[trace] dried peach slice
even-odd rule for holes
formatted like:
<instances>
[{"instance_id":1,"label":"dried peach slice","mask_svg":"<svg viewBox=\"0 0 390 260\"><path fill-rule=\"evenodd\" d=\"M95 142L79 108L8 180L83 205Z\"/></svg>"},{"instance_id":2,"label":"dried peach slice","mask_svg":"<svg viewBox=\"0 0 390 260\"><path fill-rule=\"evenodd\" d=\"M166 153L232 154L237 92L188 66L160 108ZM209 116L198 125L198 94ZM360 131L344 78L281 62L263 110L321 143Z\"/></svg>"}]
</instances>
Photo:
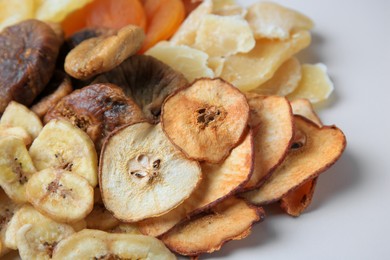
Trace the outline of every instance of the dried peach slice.
<instances>
[{"instance_id":1,"label":"dried peach slice","mask_svg":"<svg viewBox=\"0 0 390 260\"><path fill-rule=\"evenodd\" d=\"M107 209L113 213L116 218L128 222L133 222L161 215L176 207L191 194L198 184L201 178L201 170L199 164L195 161L188 160L169 140L163 132L160 124L154 125L144 122L123 127L112 133L106 140L101 154L99 174L99 182L103 201Z\"/></svg>"},{"instance_id":2,"label":"dried peach slice","mask_svg":"<svg viewBox=\"0 0 390 260\"><path fill-rule=\"evenodd\" d=\"M255 130L254 145L255 153L254 170L249 182L245 185L243 189L248 190L259 186L284 159L290 147L294 132L293 117L290 105L286 98L277 96L264 96L248 93L247 96L248 101L251 111L249 123Z\"/></svg>"},{"instance_id":3,"label":"dried peach slice","mask_svg":"<svg viewBox=\"0 0 390 260\"><path fill-rule=\"evenodd\" d=\"M299 187L299 185L308 180L316 177L327 169L339 159L345 149L346 143L345 137L341 130L334 126L325 126L320 128L310 121L300 116L294 117L297 130L301 133L299 139L295 138L293 145L284 161L275 171L272 175L259 189L243 194L243 196L251 202L257 205L261 205L270 203L280 199L289 192Z\"/></svg>"},{"instance_id":4,"label":"dried peach slice","mask_svg":"<svg viewBox=\"0 0 390 260\"><path fill-rule=\"evenodd\" d=\"M143 234L154 236L160 236L172 228L181 221L187 218L212 206L236 191L241 186L247 181L251 174L253 165L253 138L252 131L249 131L243 141L235 148L231 152L224 162L220 164L201 163L203 175L202 181L189 198L176 208L161 216L154 218L147 219L138 223L138 227Z\"/></svg>"},{"instance_id":5,"label":"dried peach slice","mask_svg":"<svg viewBox=\"0 0 390 260\"><path fill-rule=\"evenodd\" d=\"M277 69L287 60L293 55L308 46L311 40L310 33L306 31L298 31L292 35L289 39L282 41L263 39L258 40L255 47L249 53L241 53L227 57L221 76L224 79L230 82L242 91L249 91L258 87L272 77Z\"/></svg>"},{"instance_id":6,"label":"dried peach slice","mask_svg":"<svg viewBox=\"0 0 390 260\"><path fill-rule=\"evenodd\" d=\"M231 149L237 145L247 125L249 114L249 107L245 97L238 89L221 79L200 79L194 82L191 86L172 95L165 101L162 111L162 122L164 131L173 143L177 146L190 158L213 163L218 163L228 156Z\"/></svg>"},{"instance_id":7,"label":"dried peach slice","mask_svg":"<svg viewBox=\"0 0 390 260\"><path fill-rule=\"evenodd\" d=\"M313 23L310 18L294 10L285 7L275 3L267 2L260 2L252 5L248 8L248 12L246 18L251 26L256 38L285 39L289 38L290 34L293 30L309 30L313 27Z\"/></svg>"},{"instance_id":8,"label":"dried peach slice","mask_svg":"<svg viewBox=\"0 0 390 260\"><path fill-rule=\"evenodd\" d=\"M264 219L264 212L262 208L258 208L252 207L242 200L232 197L228 199L212 208L209 212L204 212L185 222L177 226L162 237L162 240L171 250L183 255L187 255L191 256L203 253L210 253L219 250L223 244L231 240L239 240L248 236L254 223Z\"/></svg>"}]
</instances>

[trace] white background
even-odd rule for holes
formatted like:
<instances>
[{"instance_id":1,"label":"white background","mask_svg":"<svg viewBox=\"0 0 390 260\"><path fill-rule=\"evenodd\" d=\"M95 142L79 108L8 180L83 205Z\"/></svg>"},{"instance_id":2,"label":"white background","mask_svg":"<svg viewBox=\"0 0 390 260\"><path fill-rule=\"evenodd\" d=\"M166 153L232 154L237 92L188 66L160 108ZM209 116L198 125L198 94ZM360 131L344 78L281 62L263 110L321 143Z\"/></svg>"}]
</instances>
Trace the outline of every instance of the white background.
<instances>
[{"instance_id":1,"label":"white background","mask_svg":"<svg viewBox=\"0 0 390 260\"><path fill-rule=\"evenodd\" d=\"M316 24L312 34L312 45L300 56L303 61L311 63L324 62L327 66L331 77L335 85L335 90L329 103L322 107L318 111L324 123L336 125L341 128L347 137L348 145L344 154L337 164L320 176L312 204L305 214L297 218L288 217L273 209L269 212L265 221L255 226L251 235L242 241L234 241L227 243L220 251L201 259L267 259L271 260L288 259L306 260L311 259L355 260L362 259L390 259L390 211L389 207L390 191L390 0L275 0L277 2L300 11L312 18ZM253 0L238 1L246 6L257 1Z\"/></svg>"}]
</instances>

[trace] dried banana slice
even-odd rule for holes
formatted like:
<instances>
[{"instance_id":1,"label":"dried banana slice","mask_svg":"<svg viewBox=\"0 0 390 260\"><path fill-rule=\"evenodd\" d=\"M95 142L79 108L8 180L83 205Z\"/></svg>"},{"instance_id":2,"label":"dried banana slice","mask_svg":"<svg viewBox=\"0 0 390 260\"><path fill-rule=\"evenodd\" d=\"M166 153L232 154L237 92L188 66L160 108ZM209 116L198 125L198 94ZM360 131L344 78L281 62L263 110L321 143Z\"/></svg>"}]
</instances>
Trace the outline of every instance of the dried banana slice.
<instances>
[{"instance_id":1,"label":"dried banana slice","mask_svg":"<svg viewBox=\"0 0 390 260\"><path fill-rule=\"evenodd\" d=\"M30 259L34 256L34 259L52 259L53 251L55 247L60 241L74 233L74 230L70 227L60 228L56 225L47 224L45 225L27 224L21 227L17 232L16 238L19 254L22 259Z\"/></svg>"},{"instance_id":2,"label":"dried banana slice","mask_svg":"<svg viewBox=\"0 0 390 260\"><path fill-rule=\"evenodd\" d=\"M39 135L34 141L29 150L32 159L38 171L48 168L58 168L70 171L84 177L90 184L94 188L97 184L97 154L93 143L87 134L80 129L72 125L71 123L64 120L52 120L46 124Z\"/></svg>"},{"instance_id":3,"label":"dried banana slice","mask_svg":"<svg viewBox=\"0 0 390 260\"><path fill-rule=\"evenodd\" d=\"M20 127L10 127L2 126L0 123L0 138L8 136L12 136L21 139L25 145L25 146L29 146L32 142L33 141L31 136L30 135L24 128Z\"/></svg>"},{"instance_id":4,"label":"dried banana slice","mask_svg":"<svg viewBox=\"0 0 390 260\"><path fill-rule=\"evenodd\" d=\"M4 126L13 127L21 127L25 129L30 135L34 139L36 138L42 129L42 123L39 117L25 106L14 101L11 101L6 108L2 116L0 121L0 125Z\"/></svg>"},{"instance_id":5,"label":"dried banana slice","mask_svg":"<svg viewBox=\"0 0 390 260\"><path fill-rule=\"evenodd\" d=\"M93 205L93 189L89 184L87 180L80 176L74 173L60 169L48 168L37 173L32 177L27 185L26 192L29 202L40 212L56 221L68 223L75 222L83 219L92 211Z\"/></svg>"},{"instance_id":6,"label":"dried banana slice","mask_svg":"<svg viewBox=\"0 0 390 260\"><path fill-rule=\"evenodd\" d=\"M0 242L0 257L8 253L10 250L5 244L5 234L7 229L9 225L9 223L14 214L19 208L19 206L12 201L5 193L1 188L0 190Z\"/></svg>"},{"instance_id":7,"label":"dried banana slice","mask_svg":"<svg viewBox=\"0 0 390 260\"><path fill-rule=\"evenodd\" d=\"M32 224L36 226L45 230L57 230L61 233L70 233L75 230L70 225L66 224L58 223L43 215L36 210L29 204L26 204L18 210L14 215L9 223L8 227L5 233L5 245L10 248L15 250L18 248L17 239L17 233L21 227L27 224Z\"/></svg>"},{"instance_id":8,"label":"dried banana slice","mask_svg":"<svg viewBox=\"0 0 390 260\"><path fill-rule=\"evenodd\" d=\"M201 170L199 164L186 158L168 139L162 131L161 124L154 125L144 122L123 127L114 132L107 138L102 150L99 175L99 183L104 203L107 209L113 213L116 218L128 222L133 222L163 214L176 207L191 194L198 184L201 178Z\"/></svg>"},{"instance_id":9,"label":"dried banana slice","mask_svg":"<svg viewBox=\"0 0 390 260\"><path fill-rule=\"evenodd\" d=\"M0 185L11 199L18 203L22 203L27 202L26 191L26 185L30 178L36 171L31 158L27 150L25 145L21 139L15 137L9 136L0 139Z\"/></svg>"}]
</instances>

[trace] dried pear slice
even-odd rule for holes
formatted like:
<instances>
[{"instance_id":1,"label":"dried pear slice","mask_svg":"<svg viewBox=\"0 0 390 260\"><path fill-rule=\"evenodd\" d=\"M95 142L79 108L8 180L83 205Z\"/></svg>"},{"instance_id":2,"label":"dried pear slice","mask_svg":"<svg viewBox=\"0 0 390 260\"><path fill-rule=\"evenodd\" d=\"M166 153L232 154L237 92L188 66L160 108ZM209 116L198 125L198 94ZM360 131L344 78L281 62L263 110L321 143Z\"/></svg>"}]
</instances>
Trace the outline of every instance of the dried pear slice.
<instances>
[{"instance_id":1,"label":"dried pear slice","mask_svg":"<svg viewBox=\"0 0 390 260\"><path fill-rule=\"evenodd\" d=\"M243 134L246 127L249 115L249 107L245 97L238 89L226 82L220 79L199 79L189 87L178 92L167 99L163 105L162 122L164 131L173 143L183 151L189 158L212 163L219 163L227 157L231 149L235 147Z\"/></svg>"},{"instance_id":2,"label":"dried pear slice","mask_svg":"<svg viewBox=\"0 0 390 260\"><path fill-rule=\"evenodd\" d=\"M123 127L114 132L106 139L101 156L99 174L99 182L103 201L107 209L113 213L115 217L126 222L134 222L147 218L161 215L176 207L191 194L198 184L201 178L201 170L199 164L195 161L188 160L169 140L162 131L161 124L154 125L144 122Z\"/></svg>"},{"instance_id":3,"label":"dried pear slice","mask_svg":"<svg viewBox=\"0 0 390 260\"><path fill-rule=\"evenodd\" d=\"M190 83L197 78L204 77L214 77L214 73L211 68L208 67L207 62L209 57L207 53L184 45L174 45L168 42L160 42L148 50L145 54L152 56L168 65L177 71L181 72L186 78Z\"/></svg>"},{"instance_id":4,"label":"dried pear slice","mask_svg":"<svg viewBox=\"0 0 390 260\"><path fill-rule=\"evenodd\" d=\"M26 204L20 208L14 215L9 223L8 227L5 233L5 245L12 249L17 249L17 233L20 228L27 224L31 224L35 225L39 227L44 227L51 230L59 230L60 232L69 233L73 230L72 226L68 225L69 224L58 223L43 215L36 210L29 204Z\"/></svg>"},{"instance_id":5,"label":"dried pear slice","mask_svg":"<svg viewBox=\"0 0 390 260\"><path fill-rule=\"evenodd\" d=\"M310 120L316 124L320 127L323 126L323 125L320 119L314 110L313 106L312 105L309 100L305 99L295 99L290 102L293 112L293 114L298 115L300 115Z\"/></svg>"},{"instance_id":6,"label":"dried pear slice","mask_svg":"<svg viewBox=\"0 0 390 260\"><path fill-rule=\"evenodd\" d=\"M9 223L12 218L14 214L19 208L20 206L13 202L6 194L1 188L0 191L0 242L0 257L8 253L10 250L5 244L5 235L7 228L8 230Z\"/></svg>"},{"instance_id":7,"label":"dried pear slice","mask_svg":"<svg viewBox=\"0 0 390 260\"><path fill-rule=\"evenodd\" d=\"M257 88L251 91L259 94L268 95L274 95L285 96L291 93L297 88L300 81L302 77L301 65L298 59L293 57L286 61L278 68L274 74L271 79L262 84Z\"/></svg>"},{"instance_id":8,"label":"dried pear slice","mask_svg":"<svg viewBox=\"0 0 390 260\"><path fill-rule=\"evenodd\" d=\"M259 2L248 7L248 12L246 17L255 35L256 39L262 38L279 39L286 40L294 30L308 30L312 29L314 25L311 19L304 15L296 11L272 2Z\"/></svg>"},{"instance_id":9,"label":"dried pear slice","mask_svg":"<svg viewBox=\"0 0 390 260\"><path fill-rule=\"evenodd\" d=\"M187 218L210 207L232 194L244 184L249 178L252 172L254 151L253 146L253 136L252 131L248 131L243 141L236 147L232 150L230 155L226 158L224 162L220 164L201 163L203 176L202 181L189 198L176 208L161 216L154 218L147 219L138 223L138 227L143 234L154 236L160 236L172 228L181 221Z\"/></svg>"},{"instance_id":10,"label":"dried pear slice","mask_svg":"<svg viewBox=\"0 0 390 260\"><path fill-rule=\"evenodd\" d=\"M60 228L59 229L57 225L53 225L48 222L40 225L32 224L27 224L21 227L17 232L17 245L19 253L21 259L30 259L33 255L35 259L51 259L53 252L55 246L63 239L73 234L74 230L70 227L64 228Z\"/></svg>"},{"instance_id":11,"label":"dried pear slice","mask_svg":"<svg viewBox=\"0 0 390 260\"><path fill-rule=\"evenodd\" d=\"M209 212L204 212L185 222L177 226L161 238L168 248L182 255L187 255L191 256L203 253L210 253L219 250L223 244L231 240L237 240L242 239L249 235L253 224L264 219L264 212L262 208L256 208L248 205L245 201L232 197L213 207Z\"/></svg>"},{"instance_id":12,"label":"dried pear slice","mask_svg":"<svg viewBox=\"0 0 390 260\"><path fill-rule=\"evenodd\" d=\"M63 120L52 120L46 124L39 135L34 141L29 150L32 159L38 171L48 168L58 168L67 170L77 174L86 179L93 188L97 185L97 154L93 143L87 134L80 129L74 126L70 122Z\"/></svg>"},{"instance_id":13,"label":"dried pear slice","mask_svg":"<svg viewBox=\"0 0 390 260\"><path fill-rule=\"evenodd\" d=\"M106 209L102 200L100 190L99 188L95 188L94 193L94 204L93 209L90 213L85 219L87 223L87 228L92 229L97 229L105 231L117 227L120 223L120 221L115 218L114 217L111 212L110 212Z\"/></svg>"},{"instance_id":14,"label":"dried pear slice","mask_svg":"<svg viewBox=\"0 0 390 260\"><path fill-rule=\"evenodd\" d=\"M245 190L253 189L261 185L272 172L285 158L292 142L294 131L293 117L290 105L286 98L275 96L262 96L257 94L250 93L246 94L251 111L249 123L255 130L254 142L255 156L254 168L253 173L248 183L242 188Z\"/></svg>"},{"instance_id":15,"label":"dried pear slice","mask_svg":"<svg viewBox=\"0 0 390 260\"><path fill-rule=\"evenodd\" d=\"M319 63L314 65L308 64L302 64L302 78L297 87L294 91L287 96L291 100L299 98L304 98L308 99L312 103L317 103L325 100L329 98L334 89L334 86L327 73L327 67L323 64Z\"/></svg>"},{"instance_id":16,"label":"dried pear slice","mask_svg":"<svg viewBox=\"0 0 390 260\"><path fill-rule=\"evenodd\" d=\"M37 173L30 179L27 185L26 192L29 202L40 212L56 221L68 223L75 222L83 219L92 211L93 205L93 188L91 187L86 179L74 173L60 169L48 168Z\"/></svg>"},{"instance_id":17,"label":"dried pear slice","mask_svg":"<svg viewBox=\"0 0 390 260\"><path fill-rule=\"evenodd\" d=\"M21 139L15 137L9 136L0 139L0 185L11 199L18 203L22 203L27 202L26 191L26 185L32 176L36 171L31 158L27 150L25 145Z\"/></svg>"},{"instance_id":18,"label":"dried pear slice","mask_svg":"<svg viewBox=\"0 0 390 260\"><path fill-rule=\"evenodd\" d=\"M298 31L292 35L289 39L282 41L263 39L257 40L256 45L250 52L233 55L226 58L221 76L224 79L230 82L242 91L249 91L258 87L272 77L277 69L287 60L296 53L305 48L309 45L311 40L310 33L306 31Z\"/></svg>"},{"instance_id":19,"label":"dried pear slice","mask_svg":"<svg viewBox=\"0 0 390 260\"><path fill-rule=\"evenodd\" d=\"M259 189L242 194L244 198L257 205L261 205L271 203L280 199L289 192L299 187L299 185L306 181L316 177L326 170L338 160L344 151L346 144L346 140L342 131L335 126L325 126L320 128L310 121L300 116L294 116L297 131L301 131L301 138L293 143L287 156L280 166L274 171L272 175Z\"/></svg>"},{"instance_id":20,"label":"dried pear slice","mask_svg":"<svg viewBox=\"0 0 390 260\"><path fill-rule=\"evenodd\" d=\"M34 140L36 138L42 129L42 123L39 117L25 106L14 101L11 101L6 108L2 116L0 121L0 125L4 126L13 127L20 127L25 129L31 136Z\"/></svg>"}]
</instances>

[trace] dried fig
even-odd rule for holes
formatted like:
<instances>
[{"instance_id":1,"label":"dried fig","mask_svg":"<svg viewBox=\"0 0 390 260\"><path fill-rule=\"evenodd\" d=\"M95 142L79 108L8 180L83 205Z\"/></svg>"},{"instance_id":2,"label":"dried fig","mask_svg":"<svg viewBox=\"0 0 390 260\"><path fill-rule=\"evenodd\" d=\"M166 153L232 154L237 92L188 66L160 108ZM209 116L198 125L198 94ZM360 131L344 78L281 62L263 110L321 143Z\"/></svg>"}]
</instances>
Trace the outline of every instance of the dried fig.
<instances>
[{"instance_id":1,"label":"dried fig","mask_svg":"<svg viewBox=\"0 0 390 260\"><path fill-rule=\"evenodd\" d=\"M127 97L120 88L112 84L94 84L75 91L71 94L65 97L55 106L50 109L44 118L44 123L55 118L63 118L85 131L90 137L95 144L97 151L100 151L104 138L113 130L117 127L128 123L132 123L140 121L144 119L142 112L132 99Z\"/></svg>"},{"instance_id":2,"label":"dried fig","mask_svg":"<svg viewBox=\"0 0 390 260\"><path fill-rule=\"evenodd\" d=\"M44 88L49 81L54 70L59 49L61 43L53 30L46 23L35 20L27 20L18 24L5 28L0 34L0 64L0 114L2 113L9 102L13 100L28 106L32 103L35 98Z\"/></svg>"},{"instance_id":3,"label":"dried fig","mask_svg":"<svg viewBox=\"0 0 390 260\"><path fill-rule=\"evenodd\" d=\"M102 28L86 28L79 31L75 33L68 38L66 39L66 43L69 49L73 49L74 48L82 42L86 40L91 38L103 36L106 37L114 35L116 32L116 30L107 28L100 27Z\"/></svg>"},{"instance_id":4,"label":"dried fig","mask_svg":"<svg viewBox=\"0 0 390 260\"><path fill-rule=\"evenodd\" d=\"M155 123L159 122L162 104L165 98L176 90L184 86L188 83L184 76L180 73L174 70L167 65L150 56L140 55L136 55L129 58L112 70L97 77L94 82L107 82L115 84L123 88L126 95L132 97L136 103L140 106L148 120Z\"/></svg>"}]
</instances>

